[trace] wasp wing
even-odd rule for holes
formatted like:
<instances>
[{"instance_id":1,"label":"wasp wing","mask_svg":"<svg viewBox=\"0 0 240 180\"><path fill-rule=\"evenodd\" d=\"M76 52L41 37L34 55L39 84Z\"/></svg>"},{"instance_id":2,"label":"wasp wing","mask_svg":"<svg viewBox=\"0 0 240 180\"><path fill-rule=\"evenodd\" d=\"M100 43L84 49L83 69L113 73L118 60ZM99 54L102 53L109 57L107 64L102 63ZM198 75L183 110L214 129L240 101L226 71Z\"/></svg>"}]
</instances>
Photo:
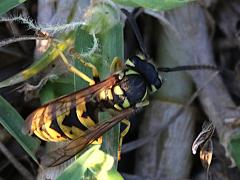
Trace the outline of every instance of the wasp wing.
<instances>
[{"instance_id":1,"label":"wasp wing","mask_svg":"<svg viewBox=\"0 0 240 180\"><path fill-rule=\"evenodd\" d=\"M23 130L24 133L32 134L37 131L40 132L46 131L46 127L50 125L51 124L53 119L56 119L64 115L68 114L75 108L82 103L94 98L96 96L99 91L112 87L118 81L118 77L117 75L113 75L101 82L94 85L73 93L65 96L60 97L38 108L29 115L25 121L25 126ZM54 141L54 139L47 139L41 138L47 141ZM46 133L48 132L43 132Z\"/></svg>"},{"instance_id":2,"label":"wasp wing","mask_svg":"<svg viewBox=\"0 0 240 180\"><path fill-rule=\"evenodd\" d=\"M138 109L132 107L121 112L109 120L96 124L95 126L89 129L81 136L71 141L67 144L64 146L45 155L41 158L41 163L43 166L50 167L56 166L70 159L71 158L86 147L95 140L101 136L107 131L122 120L129 117L130 116L135 113Z\"/></svg>"}]
</instances>

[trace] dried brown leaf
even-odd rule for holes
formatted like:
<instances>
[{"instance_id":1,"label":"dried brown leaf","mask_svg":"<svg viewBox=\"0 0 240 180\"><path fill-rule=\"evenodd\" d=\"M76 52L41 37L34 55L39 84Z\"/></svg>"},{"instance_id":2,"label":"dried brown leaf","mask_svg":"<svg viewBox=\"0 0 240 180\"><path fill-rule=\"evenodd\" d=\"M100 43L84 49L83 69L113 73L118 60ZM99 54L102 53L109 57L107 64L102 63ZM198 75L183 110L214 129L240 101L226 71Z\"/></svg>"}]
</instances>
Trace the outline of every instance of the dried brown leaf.
<instances>
[{"instance_id":1,"label":"dried brown leaf","mask_svg":"<svg viewBox=\"0 0 240 180\"><path fill-rule=\"evenodd\" d=\"M209 140L201 147L200 154L200 159L203 167L208 171L212 160L213 150L213 146L211 138L210 140Z\"/></svg>"},{"instance_id":2,"label":"dried brown leaf","mask_svg":"<svg viewBox=\"0 0 240 180\"><path fill-rule=\"evenodd\" d=\"M211 121L205 121L203 125L202 130L197 137L193 143L192 148L192 153L195 154L196 154L196 152L199 146L203 145L204 147L204 144L208 141L209 141L212 136L214 132L215 127L214 126Z\"/></svg>"}]
</instances>

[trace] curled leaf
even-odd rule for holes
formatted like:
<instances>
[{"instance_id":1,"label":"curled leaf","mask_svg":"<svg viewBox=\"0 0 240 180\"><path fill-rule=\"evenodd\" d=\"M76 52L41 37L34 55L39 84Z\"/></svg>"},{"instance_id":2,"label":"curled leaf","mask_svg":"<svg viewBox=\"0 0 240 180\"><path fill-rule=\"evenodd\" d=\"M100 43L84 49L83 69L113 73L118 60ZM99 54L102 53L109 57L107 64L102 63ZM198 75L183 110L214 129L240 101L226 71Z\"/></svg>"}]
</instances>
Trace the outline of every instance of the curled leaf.
<instances>
[{"instance_id":1,"label":"curled leaf","mask_svg":"<svg viewBox=\"0 0 240 180\"><path fill-rule=\"evenodd\" d=\"M200 145L204 145L206 142L210 140L214 132L215 127L214 126L211 121L205 121L203 125L202 130L197 137L193 143L192 148L192 153L195 154L197 150Z\"/></svg>"},{"instance_id":2,"label":"curled leaf","mask_svg":"<svg viewBox=\"0 0 240 180\"><path fill-rule=\"evenodd\" d=\"M200 158L202 165L207 171L207 180L208 178L208 174L210 165L212 160L213 150L213 146L211 138L214 132L215 127L214 126L211 121L205 121L202 127L202 131L200 132L198 136L195 140L192 146L192 153L195 154L199 146L200 146Z\"/></svg>"},{"instance_id":3,"label":"curled leaf","mask_svg":"<svg viewBox=\"0 0 240 180\"><path fill-rule=\"evenodd\" d=\"M201 148L200 153L200 159L203 167L208 171L212 160L213 151L213 147L212 140L208 140Z\"/></svg>"}]
</instances>

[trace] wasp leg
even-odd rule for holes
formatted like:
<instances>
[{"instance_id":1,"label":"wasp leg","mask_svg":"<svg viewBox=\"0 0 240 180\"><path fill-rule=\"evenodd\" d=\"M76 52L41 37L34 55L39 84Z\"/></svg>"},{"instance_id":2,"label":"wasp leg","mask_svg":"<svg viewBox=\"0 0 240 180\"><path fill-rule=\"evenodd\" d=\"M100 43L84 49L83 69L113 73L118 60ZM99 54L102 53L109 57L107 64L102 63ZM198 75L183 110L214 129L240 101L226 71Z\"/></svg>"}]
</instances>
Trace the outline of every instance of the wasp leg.
<instances>
[{"instance_id":1,"label":"wasp leg","mask_svg":"<svg viewBox=\"0 0 240 180\"><path fill-rule=\"evenodd\" d=\"M130 121L128 119L124 119L120 122L126 125L127 127L121 132L120 137L118 151L118 159L120 160L121 155L121 151L123 139L124 137L128 132L130 128Z\"/></svg>"},{"instance_id":2,"label":"wasp leg","mask_svg":"<svg viewBox=\"0 0 240 180\"><path fill-rule=\"evenodd\" d=\"M95 81L79 70L70 64L67 59L63 53L63 52L56 48L56 52L57 50L62 60L67 67L69 71L77 75L84 80L88 82L90 86L95 84Z\"/></svg>"},{"instance_id":3,"label":"wasp leg","mask_svg":"<svg viewBox=\"0 0 240 180\"><path fill-rule=\"evenodd\" d=\"M92 64L88 62L84 61L80 54L73 49L71 49L70 52L73 57L73 58L78 59L80 63L84 65L86 67L91 69L92 71L93 78L95 82L95 83L100 82L99 72L98 71L95 65Z\"/></svg>"},{"instance_id":4,"label":"wasp leg","mask_svg":"<svg viewBox=\"0 0 240 180\"><path fill-rule=\"evenodd\" d=\"M112 62L110 68L110 72L113 73L115 72L123 69L124 65L120 58L116 57L115 57Z\"/></svg>"}]
</instances>

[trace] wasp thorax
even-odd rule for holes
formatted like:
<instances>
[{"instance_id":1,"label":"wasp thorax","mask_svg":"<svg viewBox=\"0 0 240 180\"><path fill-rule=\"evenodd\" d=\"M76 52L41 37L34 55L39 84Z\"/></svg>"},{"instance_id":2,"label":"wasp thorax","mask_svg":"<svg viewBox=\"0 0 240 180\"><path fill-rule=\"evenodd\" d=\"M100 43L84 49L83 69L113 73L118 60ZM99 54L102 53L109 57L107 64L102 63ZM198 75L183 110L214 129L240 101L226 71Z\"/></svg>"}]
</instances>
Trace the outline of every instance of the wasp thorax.
<instances>
[{"instance_id":1,"label":"wasp thorax","mask_svg":"<svg viewBox=\"0 0 240 180\"><path fill-rule=\"evenodd\" d=\"M126 61L126 66L133 69L142 75L146 81L148 85L151 92L154 92L160 88L162 84L162 79L157 70L154 66L154 65L141 58L138 56L134 56L130 58Z\"/></svg>"}]
</instances>

